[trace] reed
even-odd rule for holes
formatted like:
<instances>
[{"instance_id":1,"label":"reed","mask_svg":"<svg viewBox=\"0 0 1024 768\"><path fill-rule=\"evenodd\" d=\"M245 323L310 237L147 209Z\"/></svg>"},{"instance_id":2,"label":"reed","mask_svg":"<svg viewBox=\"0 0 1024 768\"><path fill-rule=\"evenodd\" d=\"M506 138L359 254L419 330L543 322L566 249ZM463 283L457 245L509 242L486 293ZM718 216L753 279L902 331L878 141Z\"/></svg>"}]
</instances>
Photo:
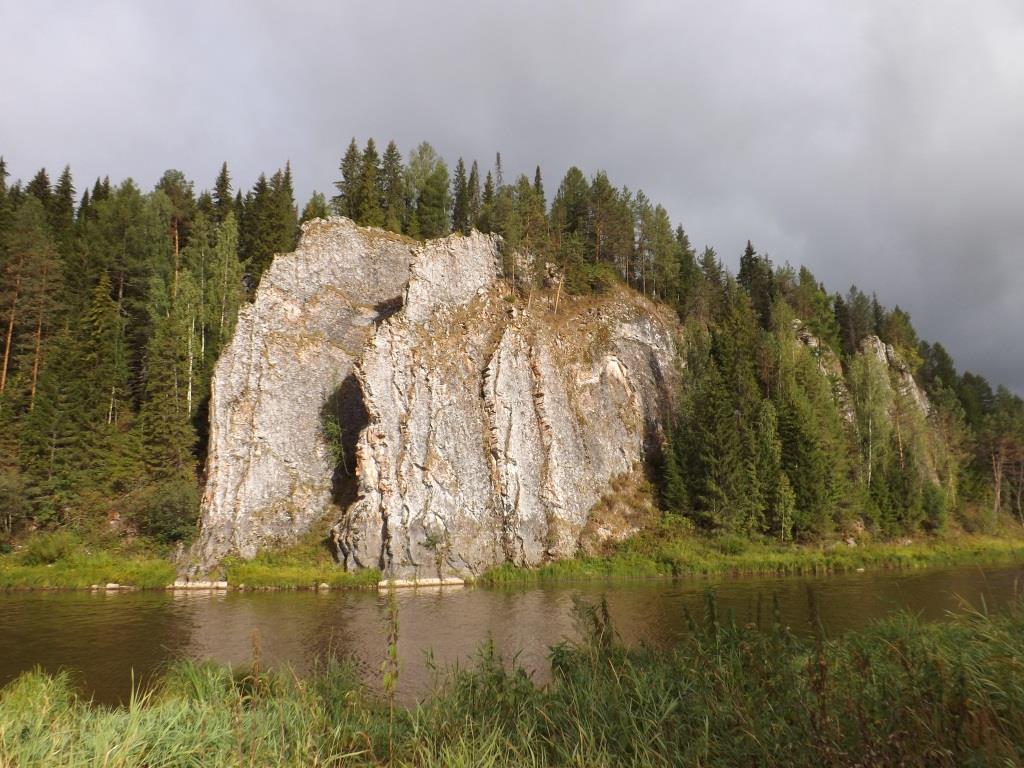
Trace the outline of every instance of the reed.
<instances>
[{"instance_id":1,"label":"reed","mask_svg":"<svg viewBox=\"0 0 1024 768\"><path fill-rule=\"evenodd\" d=\"M582 605L578 612L585 640L551 649L552 682L538 688L525 672L485 644L472 666L440 674L435 690L415 707L391 707L388 698L368 695L347 665L330 661L310 676L298 677L286 671L236 670L210 664L181 663L171 667L157 687L114 709L95 706L75 695L67 676L29 672L0 691L0 766L306 766L335 765L498 766L975 765L1015 765L1024 761L1024 615L1019 604L995 615L969 610L943 623L925 623L906 613L838 638L796 636L771 615L760 624L740 624L720 611L710 595L703 616L691 617L691 632L672 650L630 649L619 643L602 605Z\"/></svg>"}]
</instances>

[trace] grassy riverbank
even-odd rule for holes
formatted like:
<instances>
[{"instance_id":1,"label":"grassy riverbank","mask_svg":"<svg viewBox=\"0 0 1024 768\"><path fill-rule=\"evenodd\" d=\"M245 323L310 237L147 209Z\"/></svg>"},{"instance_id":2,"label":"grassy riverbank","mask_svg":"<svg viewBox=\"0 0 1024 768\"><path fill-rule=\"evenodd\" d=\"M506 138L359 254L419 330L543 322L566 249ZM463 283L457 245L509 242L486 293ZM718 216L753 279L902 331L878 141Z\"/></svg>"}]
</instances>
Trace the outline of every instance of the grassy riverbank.
<instances>
[{"instance_id":1,"label":"grassy riverbank","mask_svg":"<svg viewBox=\"0 0 1024 768\"><path fill-rule=\"evenodd\" d=\"M785 545L756 542L733 536L709 538L661 525L621 544L604 555L554 562L538 568L498 567L484 573L476 583L491 586L680 576L819 574L875 569L904 569L975 564L1024 563L1024 537L966 535L887 542L870 542L851 547L842 542L808 545ZM112 583L146 589L161 589L175 580L176 565L152 550L102 549L88 546L72 536L56 533L31 537L20 551L0 556L0 589L82 589ZM311 536L288 548L262 553L252 560L228 559L210 578L226 580L232 588L261 589L314 589L325 584L331 589L374 588L381 575L372 569L347 574L335 564L319 537Z\"/></svg>"},{"instance_id":2,"label":"grassy riverbank","mask_svg":"<svg viewBox=\"0 0 1024 768\"><path fill-rule=\"evenodd\" d=\"M169 560L145 549L135 550L102 549L85 544L77 537L69 533L57 532L36 535L28 539L21 550L0 556L0 589L87 589L92 585L114 583L144 588L161 588L174 580L176 568Z\"/></svg>"},{"instance_id":3,"label":"grassy riverbank","mask_svg":"<svg viewBox=\"0 0 1024 768\"><path fill-rule=\"evenodd\" d=\"M555 562L536 568L497 567L486 572L478 582L489 585L515 585L609 579L647 578L661 576L770 575L839 573L863 569L907 569L927 567L1024 562L1024 538L969 535L862 543L852 546L839 542L799 545L756 542L736 536L712 538L681 534L670 526L662 526L627 540L604 556L579 558Z\"/></svg>"},{"instance_id":4,"label":"grassy riverbank","mask_svg":"<svg viewBox=\"0 0 1024 768\"><path fill-rule=\"evenodd\" d=\"M36 535L28 539L19 551L0 556L0 589L86 589L94 585L102 586L111 583L143 589L163 589L175 580L178 568L170 559L140 544L133 549L113 548L107 549L83 541L72 535L59 532ZM349 574L339 568L318 538L309 537L295 545L272 552L265 552L248 561L232 558L224 562L212 578L226 580L231 586L255 589L314 589L324 584L333 589L375 587L380 577L379 571L370 569Z\"/></svg>"},{"instance_id":5,"label":"grassy riverbank","mask_svg":"<svg viewBox=\"0 0 1024 768\"><path fill-rule=\"evenodd\" d=\"M525 674L483 650L474 666L440 675L436 691L408 710L366 692L347 667L332 662L307 679L281 673L182 663L171 668L157 688L116 709L93 706L76 696L67 676L27 673L0 692L0 766L215 766L414 765L418 766L909 765L1020 765L1024 752L1024 615L1019 606L999 615L967 614L942 624L924 624L905 614L834 640L796 636L770 620L760 629L718 617L712 600L686 639L671 651L628 650L617 643L601 605L580 611L589 628L586 643L552 649L552 682L539 690Z\"/></svg>"}]
</instances>

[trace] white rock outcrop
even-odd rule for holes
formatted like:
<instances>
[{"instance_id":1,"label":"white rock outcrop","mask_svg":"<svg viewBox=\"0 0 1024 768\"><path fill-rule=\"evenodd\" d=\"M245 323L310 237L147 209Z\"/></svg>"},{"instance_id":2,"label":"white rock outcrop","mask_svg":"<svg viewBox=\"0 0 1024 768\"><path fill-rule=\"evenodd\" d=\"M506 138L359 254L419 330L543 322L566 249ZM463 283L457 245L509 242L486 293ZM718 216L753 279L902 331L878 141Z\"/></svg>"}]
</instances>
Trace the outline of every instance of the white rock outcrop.
<instances>
[{"instance_id":1,"label":"white rock outcrop","mask_svg":"<svg viewBox=\"0 0 1024 768\"><path fill-rule=\"evenodd\" d=\"M332 502L334 460L321 432L321 407L344 382L379 320L397 304L405 286L413 251L408 242L376 230L360 229L346 219L316 220L305 225L300 245L294 253L277 256L263 277L254 302L242 308L232 340L220 356L212 380L207 480L202 503L201 532L192 554L201 564L212 564L230 552L251 558L263 546L289 540L319 520Z\"/></svg>"},{"instance_id":2,"label":"white rock outcrop","mask_svg":"<svg viewBox=\"0 0 1024 768\"><path fill-rule=\"evenodd\" d=\"M340 219L307 223L297 252L276 258L216 368L211 405L211 441L200 538L192 555L206 568L230 552L251 557L260 547L292 539L324 520L337 521L331 536L346 567L378 567L390 577L422 578L475 573L497 563L531 564L576 553L591 510L615 477L638 472L660 442L660 426L676 383L675 348L679 327L672 314L624 288L600 299L572 300L562 294L557 314L549 297L513 298L501 272L500 241L478 233L417 244ZM338 466L322 434L321 410L341 393L355 434L355 481L349 494L338 492Z\"/></svg>"}]
</instances>

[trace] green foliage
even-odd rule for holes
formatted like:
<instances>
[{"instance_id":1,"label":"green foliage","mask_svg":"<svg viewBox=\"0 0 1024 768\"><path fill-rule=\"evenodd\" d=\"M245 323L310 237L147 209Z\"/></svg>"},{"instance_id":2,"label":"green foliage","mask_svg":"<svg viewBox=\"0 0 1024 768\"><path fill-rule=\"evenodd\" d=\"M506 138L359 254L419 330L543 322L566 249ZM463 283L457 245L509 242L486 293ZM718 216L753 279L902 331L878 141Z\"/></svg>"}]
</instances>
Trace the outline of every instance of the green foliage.
<instances>
[{"instance_id":1,"label":"green foliage","mask_svg":"<svg viewBox=\"0 0 1024 768\"><path fill-rule=\"evenodd\" d=\"M163 482L149 486L142 491L134 501L131 515L141 532L161 543L168 544L190 539L195 530L195 526L198 515L199 498L196 484L189 479L170 479Z\"/></svg>"},{"instance_id":2,"label":"green foliage","mask_svg":"<svg viewBox=\"0 0 1024 768\"><path fill-rule=\"evenodd\" d=\"M16 467L0 468L0 540L11 535L29 516L31 510L24 481Z\"/></svg>"},{"instance_id":3,"label":"green foliage","mask_svg":"<svg viewBox=\"0 0 1024 768\"><path fill-rule=\"evenodd\" d=\"M65 559L72 555L81 543L76 535L67 531L57 531L46 533L38 533L29 538L21 554L21 560L26 565L49 565Z\"/></svg>"}]
</instances>

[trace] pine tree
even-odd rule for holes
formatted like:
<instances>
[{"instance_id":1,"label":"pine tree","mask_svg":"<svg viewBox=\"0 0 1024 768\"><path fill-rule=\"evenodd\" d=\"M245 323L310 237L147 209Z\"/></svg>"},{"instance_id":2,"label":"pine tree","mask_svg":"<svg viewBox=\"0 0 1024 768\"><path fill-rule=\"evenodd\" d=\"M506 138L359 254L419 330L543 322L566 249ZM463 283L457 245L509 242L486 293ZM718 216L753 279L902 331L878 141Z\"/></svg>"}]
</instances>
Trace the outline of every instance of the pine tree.
<instances>
[{"instance_id":1,"label":"pine tree","mask_svg":"<svg viewBox=\"0 0 1024 768\"><path fill-rule=\"evenodd\" d=\"M166 195L170 202L170 235L176 259L180 257L180 251L187 243L190 235L192 219L195 213L195 198L193 190L193 185L180 170L170 169L165 172L157 184L156 189Z\"/></svg>"},{"instance_id":2,"label":"pine tree","mask_svg":"<svg viewBox=\"0 0 1024 768\"><path fill-rule=\"evenodd\" d=\"M34 398L46 339L58 306L57 298L61 292L61 270L56 258L56 249L49 232L45 210L35 197L28 197L17 210L6 234L5 248L7 260L0 278L0 310L3 322L0 328L0 395L4 393L16 368L20 368L30 392L30 400Z\"/></svg>"}]
</instances>

